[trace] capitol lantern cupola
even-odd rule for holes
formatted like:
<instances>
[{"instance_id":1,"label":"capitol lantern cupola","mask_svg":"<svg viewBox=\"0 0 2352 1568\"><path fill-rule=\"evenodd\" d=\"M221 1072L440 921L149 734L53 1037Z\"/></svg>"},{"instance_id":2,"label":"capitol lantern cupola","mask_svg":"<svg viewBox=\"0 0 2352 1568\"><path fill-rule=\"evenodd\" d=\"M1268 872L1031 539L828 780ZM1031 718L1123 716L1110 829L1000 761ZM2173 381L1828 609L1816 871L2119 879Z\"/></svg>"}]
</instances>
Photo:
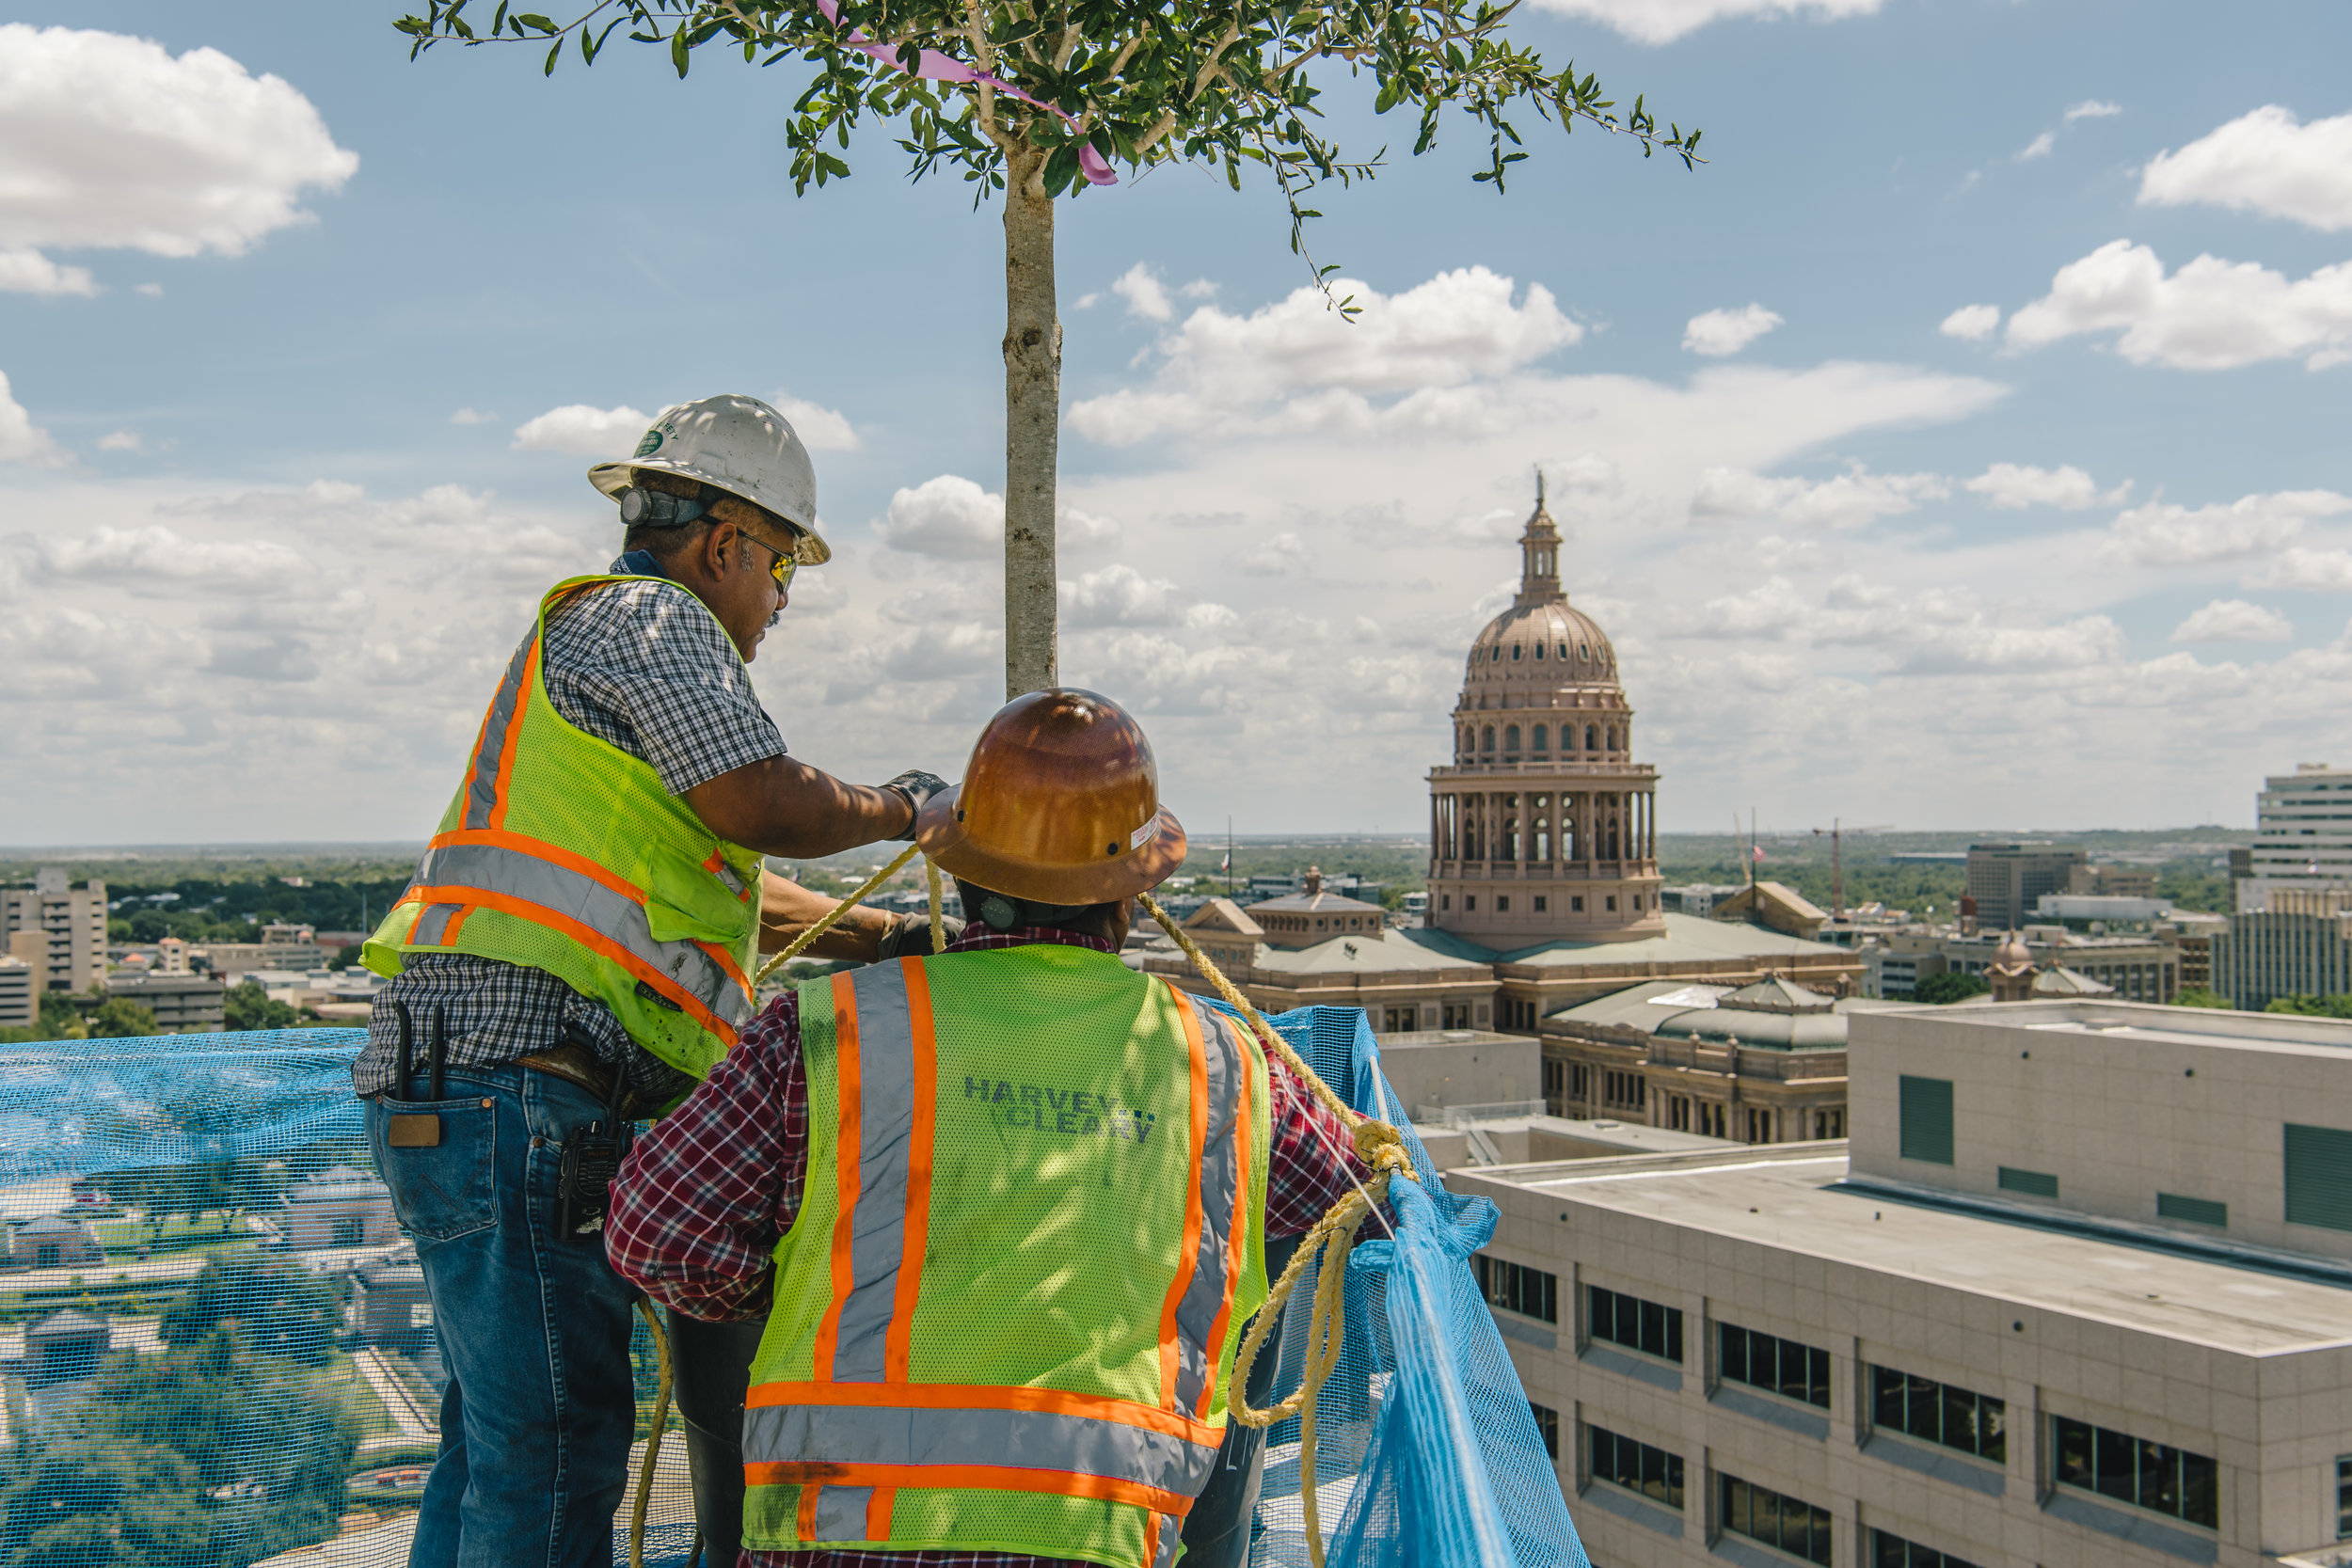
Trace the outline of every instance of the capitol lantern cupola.
<instances>
[{"instance_id":1,"label":"capitol lantern cupola","mask_svg":"<svg viewBox=\"0 0 2352 1568\"><path fill-rule=\"evenodd\" d=\"M1522 578L1513 605L1486 626L1472 645L1454 721L1454 763L1431 769L1432 826L1429 922L1486 945L1505 951L1562 939L1594 942L1653 936L1664 931L1655 845L1655 770L1631 760L1630 719L1613 648L1599 626L1570 605L1559 580L1559 531L1546 505L1540 477L1536 503L1521 538Z\"/></svg>"}]
</instances>

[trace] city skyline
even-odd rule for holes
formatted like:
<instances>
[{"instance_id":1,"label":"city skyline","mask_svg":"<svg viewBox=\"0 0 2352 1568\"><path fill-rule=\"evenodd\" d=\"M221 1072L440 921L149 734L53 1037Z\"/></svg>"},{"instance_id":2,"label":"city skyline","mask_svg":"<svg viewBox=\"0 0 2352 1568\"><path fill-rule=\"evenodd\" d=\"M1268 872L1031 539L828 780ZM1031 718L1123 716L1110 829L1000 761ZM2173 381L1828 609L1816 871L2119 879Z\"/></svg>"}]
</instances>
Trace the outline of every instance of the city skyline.
<instances>
[{"instance_id":1,"label":"city skyline","mask_svg":"<svg viewBox=\"0 0 2352 1568\"><path fill-rule=\"evenodd\" d=\"M1064 218L1066 677L1134 703L1158 740L1170 804L1192 824L1416 832L1462 651L1506 598L1536 466L1549 472L1569 600L1611 628L1661 790L1661 832L1699 832L1753 803L1764 821L2249 823L2263 777L2343 755L2352 591L2352 455L2341 448L2347 102L2322 67L2347 21L2316 5L2279 12L2301 47L2188 8L1703 4L1660 8L1565 0L1520 23L1526 39L1708 132L1708 165L1691 174L1592 136L1535 143L1502 201L1468 183L1465 137L1328 200L1312 240L1367 308L1355 328L1324 315L1266 198L1175 173L1089 195ZM943 184L906 188L878 137L856 149L858 179L795 202L775 166L747 200L735 162L773 152L776 85L720 68L680 85L627 57L546 81L511 52L445 52L410 66L382 16L94 3L74 14L87 32L34 34L46 13L0 4L0 46L244 117L185 155L223 194L211 213L90 164L51 209L0 214L0 648L15 675L0 811L30 843L409 839L426 831L532 596L557 575L601 566L618 532L578 472L661 403L728 387L788 399L817 454L834 565L806 574L754 675L799 756L857 779L916 764L952 774L994 698L995 218ZM120 94L8 107L19 129L126 147ZM694 115L724 159L681 162L630 98ZM1334 116L1375 144L1387 129L1334 91Z\"/></svg>"}]
</instances>

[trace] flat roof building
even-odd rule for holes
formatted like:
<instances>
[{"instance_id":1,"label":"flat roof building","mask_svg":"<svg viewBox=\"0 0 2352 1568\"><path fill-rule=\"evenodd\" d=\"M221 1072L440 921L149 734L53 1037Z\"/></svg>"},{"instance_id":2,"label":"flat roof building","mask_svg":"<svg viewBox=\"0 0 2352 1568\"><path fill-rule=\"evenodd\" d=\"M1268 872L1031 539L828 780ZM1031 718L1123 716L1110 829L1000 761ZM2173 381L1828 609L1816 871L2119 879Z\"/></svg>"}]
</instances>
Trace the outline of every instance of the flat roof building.
<instances>
[{"instance_id":1,"label":"flat roof building","mask_svg":"<svg viewBox=\"0 0 2352 1568\"><path fill-rule=\"evenodd\" d=\"M2074 869L2088 865L2088 855L2082 848L2040 843L2002 842L1972 845L1966 853L1965 894L1973 901L1979 927L1998 931L2021 927L2033 917L2042 895L2068 892Z\"/></svg>"},{"instance_id":2,"label":"flat roof building","mask_svg":"<svg viewBox=\"0 0 2352 1568\"><path fill-rule=\"evenodd\" d=\"M103 987L107 972L107 895L104 882L93 879L73 889L65 869L48 866L38 870L32 888L0 889L0 939L5 939L8 950L27 961L45 960L44 988L63 993L93 994Z\"/></svg>"},{"instance_id":3,"label":"flat roof building","mask_svg":"<svg viewBox=\"0 0 2352 1568\"><path fill-rule=\"evenodd\" d=\"M2303 763L2293 773L2267 777L2257 802L2257 836L2249 855L2245 877L2235 883L2238 911L2260 911L2271 908L2270 894L2279 888L2313 892L2352 889L2352 770L2334 768L2324 763Z\"/></svg>"},{"instance_id":4,"label":"flat roof building","mask_svg":"<svg viewBox=\"0 0 2352 1568\"><path fill-rule=\"evenodd\" d=\"M1849 1017L1850 1142L1454 1170L1452 1187L1495 1200L1503 1213L1477 1267L1541 1427L1556 1432L1560 1476L1595 1563L2032 1568L2334 1563L2352 1517L2352 1024L2324 1020L2075 1001L1854 1013Z\"/></svg>"}]
</instances>

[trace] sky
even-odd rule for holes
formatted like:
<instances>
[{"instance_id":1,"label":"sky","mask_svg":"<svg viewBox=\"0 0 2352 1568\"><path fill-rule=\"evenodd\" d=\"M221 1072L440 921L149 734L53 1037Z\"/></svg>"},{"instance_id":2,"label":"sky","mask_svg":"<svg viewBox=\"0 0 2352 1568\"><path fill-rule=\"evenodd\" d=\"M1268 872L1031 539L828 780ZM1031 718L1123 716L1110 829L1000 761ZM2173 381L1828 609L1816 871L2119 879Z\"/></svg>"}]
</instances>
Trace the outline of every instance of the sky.
<instances>
[{"instance_id":1,"label":"sky","mask_svg":"<svg viewBox=\"0 0 2352 1568\"><path fill-rule=\"evenodd\" d=\"M1386 165L1372 183L1323 194L1310 243L1365 309L1352 325L1324 308L1270 187L1178 166L1088 193L1061 207L1063 677L1127 703L1154 737L1167 801L1197 833L1422 830L1470 640L1508 600L1537 467L1548 475L1569 596L1611 633L1667 832L1710 832L1752 807L1766 827L2249 824L2263 775L2352 753L2352 9L2321 0L2226 7L2150 0L1530 0L1512 37L1705 135L1701 166L1533 124L1505 194L1470 181L1484 142L1455 118L1427 156L1346 77L1327 82L1333 132ZM729 390L777 402L812 447L832 564L803 571L752 673L795 755L855 781L921 767L953 778L1001 693L1002 257L998 212L949 179L912 183L887 133L855 141L850 180L794 197L781 131L799 80L710 56L687 78L618 36L592 71L515 48L407 52L386 4L80 0L69 12L0 4L0 843L421 839L446 801L492 687L545 588L617 550L618 519L583 476L664 404Z\"/></svg>"}]
</instances>

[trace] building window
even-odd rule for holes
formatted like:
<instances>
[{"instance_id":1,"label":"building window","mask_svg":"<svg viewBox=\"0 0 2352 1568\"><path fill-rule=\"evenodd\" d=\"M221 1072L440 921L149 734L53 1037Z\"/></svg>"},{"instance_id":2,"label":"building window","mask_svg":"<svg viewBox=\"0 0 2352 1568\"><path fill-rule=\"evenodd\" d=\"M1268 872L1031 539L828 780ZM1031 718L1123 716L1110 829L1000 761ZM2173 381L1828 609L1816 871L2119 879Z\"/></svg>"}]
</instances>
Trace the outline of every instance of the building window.
<instances>
[{"instance_id":1,"label":"building window","mask_svg":"<svg viewBox=\"0 0 2352 1568\"><path fill-rule=\"evenodd\" d=\"M1585 729L1585 737L1584 746L1587 751L1598 750L1597 726L1587 725Z\"/></svg>"},{"instance_id":2,"label":"building window","mask_svg":"<svg viewBox=\"0 0 2352 1568\"><path fill-rule=\"evenodd\" d=\"M1476 895L1465 895L1465 911L1474 911L1476 908Z\"/></svg>"},{"instance_id":3,"label":"building window","mask_svg":"<svg viewBox=\"0 0 2352 1568\"><path fill-rule=\"evenodd\" d=\"M1560 1423L1558 1411L1531 1402L1529 1407L1540 1438L1549 1456L1556 1463L1559 1457L1559 1440Z\"/></svg>"},{"instance_id":4,"label":"building window","mask_svg":"<svg viewBox=\"0 0 2352 1568\"><path fill-rule=\"evenodd\" d=\"M1540 753L1548 751L1548 726L1539 724L1533 727L1533 751Z\"/></svg>"},{"instance_id":5,"label":"building window","mask_svg":"<svg viewBox=\"0 0 2352 1568\"><path fill-rule=\"evenodd\" d=\"M1682 1315L1680 1309L1595 1286L1588 1288L1588 1338L1609 1342L1678 1364L1683 1361Z\"/></svg>"},{"instance_id":6,"label":"building window","mask_svg":"<svg viewBox=\"0 0 2352 1568\"><path fill-rule=\"evenodd\" d=\"M1726 1126L1727 1106L1723 1102L1699 1102L1697 1109L1698 1132L1703 1134L1719 1138L1727 1138Z\"/></svg>"},{"instance_id":7,"label":"building window","mask_svg":"<svg viewBox=\"0 0 2352 1568\"><path fill-rule=\"evenodd\" d=\"M1997 1185L2000 1189L2055 1200L2058 1196L2058 1178L2054 1174L1999 1165L1996 1169Z\"/></svg>"},{"instance_id":8,"label":"building window","mask_svg":"<svg viewBox=\"0 0 2352 1568\"><path fill-rule=\"evenodd\" d=\"M1441 894L1439 907L1441 911L1451 910L1451 894Z\"/></svg>"},{"instance_id":9,"label":"building window","mask_svg":"<svg viewBox=\"0 0 2352 1568\"><path fill-rule=\"evenodd\" d=\"M2352 1539L2352 1456L2344 1456L2337 1459L2335 1465L2335 1477L2337 1517L2337 1535L2339 1539Z\"/></svg>"},{"instance_id":10,"label":"building window","mask_svg":"<svg viewBox=\"0 0 2352 1568\"><path fill-rule=\"evenodd\" d=\"M1724 1474L1718 1474L1723 1528L1826 1568L1832 1563L1832 1521L1827 1511Z\"/></svg>"},{"instance_id":11,"label":"building window","mask_svg":"<svg viewBox=\"0 0 2352 1568\"><path fill-rule=\"evenodd\" d=\"M1571 895L1571 912L1583 912L1584 901L1582 895Z\"/></svg>"},{"instance_id":12,"label":"building window","mask_svg":"<svg viewBox=\"0 0 2352 1568\"><path fill-rule=\"evenodd\" d=\"M1472 1257L1481 1291L1491 1306L1547 1323L1557 1323L1556 1275L1478 1253Z\"/></svg>"},{"instance_id":13,"label":"building window","mask_svg":"<svg viewBox=\"0 0 2352 1568\"><path fill-rule=\"evenodd\" d=\"M2059 1483L2208 1528L2217 1528L2217 1469L2212 1459L2061 1417L2055 1418L2057 1460L2056 1478Z\"/></svg>"},{"instance_id":14,"label":"building window","mask_svg":"<svg viewBox=\"0 0 2352 1568\"><path fill-rule=\"evenodd\" d=\"M1844 1137L1844 1112L1843 1107L1815 1112L1814 1122L1815 1129L1814 1135L1816 1139L1836 1139Z\"/></svg>"},{"instance_id":15,"label":"building window","mask_svg":"<svg viewBox=\"0 0 2352 1568\"><path fill-rule=\"evenodd\" d=\"M2006 1462L2005 1402L1876 1365L1872 1369L1872 1423L1879 1429L1899 1433L1998 1464Z\"/></svg>"},{"instance_id":16,"label":"building window","mask_svg":"<svg viewBox=\"0 0 2352 1568\"><path fill-rule=\"evenodd\" d=\"M1442 1016L1441 1028L1448 1030L1467 1029L1470 1028L1471 1009L1469 1003L1447 1003L1442 1006Z\"/></svg>"},{"instance_id":17,"label":"building window","mask_svg":"<svg viewBox=\"0 0 2352 1568\"><path fill-rule=\"evenodd\" d=\"M1753 1144L1769 1144L1774 1142L1773 1115L1769 1108L1752 1108L1746 1110L1746 1142Z\"/></svg>"},{"instance_id":18,"label":"building window","mask_svg":"<svg viewBox=\"0 0 2352 1568\"><path fill-rule=\"evenodd\" d=\"M1517 753L1520 749L1520 731L1518 725L1506 725L1504 732L1503 749L1506 752Z\"/></svg>"},{"instance_id":19,"label":"building window","mask_svg":"<svg viewBox=\"0 0 2352 1568\"><path fill-rule=\"evenodd\" d=\"M1484 750L1490 752L1495 750L1495 730L1493 726L1489 725L1484 728Z\"/></svg>"},{"instance_id":20,"label":"building window","mask_svg":"<svg viewBox=\"0 0 2352 1568\"><path fill-rule=\"evenodd\" d=\"M2284 1218L2289 1223L2352 1231L2352 1131L2288 1124L2284 1128L2285 1184Z\"/></svg>"},{"instance_id":21,"label":"building window","mask_svg":"<svg viewBox=\"0 0 2352 1568\"><path fill-rule=\"evenodd\" d=\"M1613 725L1606 731L1605 745L1605 750L1614 752L1617 748L1617 733Z\"/></svg>"},{"instance_id":22,"label":"building window","mask_svg":"<svg viewBox=\"0 0 2352 1568\"><path fill-rule=\"evenodd\" d=\"M1581 1064L1571 1064L1569 1069L1569 1090L1572 1097L1580 1101L1590 1099L1592 1071L1590 1068Z\"/></svg>"},{"instance_id":23,"label":"building window","mask_svg":"<svg viewBox=\"0 0 2352 1568\"><path fill-rule=\"evenodd\" d=\"M1901 1075L1899 1087L1899 1155L1900 1159L1950 1165L1954 1164L1953 1085L1951 1081Z\"/></svg>"},{"instance_id":24,"label":"building window","mask_svg":"<svg viewBox=\"0 0 2352 1568\"><path fill-rule=\"evenodd\" d=\"M1645 1079L1640 1072L1611 1070L1604 1073L1604 1100L1610 1106L1637 1112L1645 1108Z\"/></svg>"},{"instance_id":25,"label":"building window","mask_svg":"<svg viewBox=\"0 0 2352 1568\"><path fill-rule=\"evenodd\" d=\"M1510 908L1509 895L1498 895L1496 901L1496 907L1497 912L1508 912Z\"/></svg>"},{"instance_id":26,"label":"building window","mask_svg":"<svg viewBox=\"0 0 2352 1568\"><path fill-rule=\"evenodd\" d=\"M1605 908L1607 911L1613 912L1617 907L1616 895L1605 895Z\"/></svg>"},{"instance_id":27,"label":"building window","mask_svg":"<svg viewBox=\"0 0 2352 1568\"><path fill-rule=\"evenodd\" d=\"M1589 1424L1584 1428L1592 1479L1633 1493L1678 1512L1685 1508L1685 1474L1682 1457Z\"/></svg>"},{"instance_id":28,"label":"building window","mask_svg":"<svg viewBox=\"0 0 2352 1568\"><path fill-rule=\"evenodd\" d=\"M1542 1088L1549 1114L1559 1115L1565 1110L1565 1064L1549 1059L1542 1062L1541 1076Z\"/></svg>"},{"instance_id":29,"label":"building window","mask_svg":"<svg viewBox=\"0 0 2352 1568\"><path fill-rule=\"evenodd\" d=\"M1824 1409L1831 1407L1829 1352L1756 1331L1725 1323L1719 1325L1720 1376Z\"/></svg>"},{"instance_id":30,"label":"building window","mask_svg":"<svg viewBox=\"0 0 2352 1568\"><path fill-rule=\"evenodd\" d=\"M1974 1564L1957 1557L1913 1543L1885 1531L1873 1529L1871 1533L1871 1555L1869 1568L1975 1568Z\"/></svg>"},{"instance_id":31,"label":"building window","mask_svg":"<svg viewBox=\"0 0 2352 1568\"><path fill-rule=\"evenodd\" d=\"M1543 913L1548 911L1548 896L1541 895L1533 895L1533 905L1534 912Z\"/></svg>"},{"instance_id":32,"label":"building window","mask_svg":"<svg viewBox=\"0 0 2352 1568\"><path fill-rule=\"evenodd\" d=\"M333 1221L331 1245L338 1247L354 1247L365 1244L363 1218L339 1218Z\"/></svg>"}]
</instances>

